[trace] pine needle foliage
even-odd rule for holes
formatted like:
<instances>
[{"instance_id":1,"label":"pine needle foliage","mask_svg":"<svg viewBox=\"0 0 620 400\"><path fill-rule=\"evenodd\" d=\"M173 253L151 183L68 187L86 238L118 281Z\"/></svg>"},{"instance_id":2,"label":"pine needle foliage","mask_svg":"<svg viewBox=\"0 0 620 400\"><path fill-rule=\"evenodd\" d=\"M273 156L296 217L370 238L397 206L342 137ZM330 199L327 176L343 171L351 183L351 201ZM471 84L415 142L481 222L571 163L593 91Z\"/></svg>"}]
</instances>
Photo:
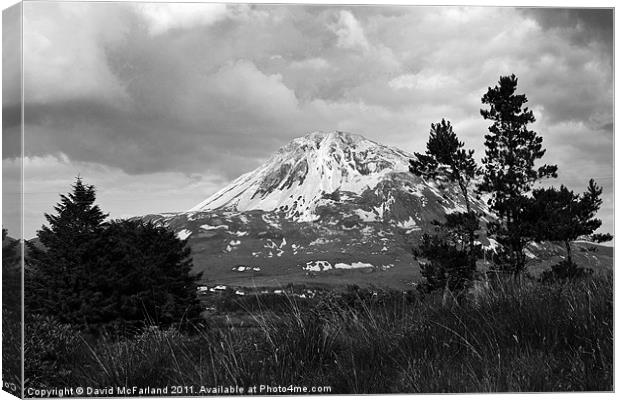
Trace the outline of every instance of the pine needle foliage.
<instances>
[{"instance_id":1,"label":"pine needle foliage","mask_svg":"<svg viewBox=\"0 0 620 400\"><path fill-rule=\"evenodd\" d=\"M450 122L442 118L441 122L432 124L425 154L415 153L415 159L410 160L410 172L427 180L443 179L458 185L466 206L466 212L447 213L445 222L434 222L437 228L434 235L425 234L421 244L414 253L429 261L420 263L422 275L426 278L426 288L430 290L446 288L453 290L461 290L470 282L476 269L476 261L479 249L475 242L477 236L476 231L480 228L478 217L471 207L471 183L478 175L479 169L473 157L474 151L465 149L464 143L459 140Z\"/></svg>"},{"instance_id":2,"label":"pine needle foliage","mask_svg":"<svg viewBox=\"0 0 620 400\"><path fill-rule=\"evenodd\" d=\"M532 238L528 236L527 223L524 218L523 211L528 201L528 196L537 181L546 178L557 177L557 165L544 165L537 168L536 164L544 155L546 150L542 146L543 138L527 126L536 121L533 112L525 105L528 100L524 94L517 94L517 77L513 75L500 77L499 84L487 91L482 98L482 103L490 107L480 111L483 118L492 122L485 137L485 156L482 160L484 168L483 179L479 188L491 195L489 205L499 218L491 227L491 232L502 246L499 268L517 275L524 270L526 263L524 247Z\"/></svg>"}]
</instances>

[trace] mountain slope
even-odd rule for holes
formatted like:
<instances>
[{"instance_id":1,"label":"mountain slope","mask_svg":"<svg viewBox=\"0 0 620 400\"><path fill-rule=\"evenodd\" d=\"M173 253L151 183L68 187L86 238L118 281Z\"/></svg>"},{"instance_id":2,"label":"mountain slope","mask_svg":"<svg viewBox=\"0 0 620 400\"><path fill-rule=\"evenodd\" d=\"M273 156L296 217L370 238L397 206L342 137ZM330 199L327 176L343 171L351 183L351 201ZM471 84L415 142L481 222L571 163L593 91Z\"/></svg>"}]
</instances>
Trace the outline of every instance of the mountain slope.
<instances>
[{"instance_id":1,"label":"mountain slope","mask_svg":"<svg viewBox=\"0 0 620 400\"><path fill-rule=\"evenodd\" d=\"M411 251L423 233L434 230L433 220L444 220L446 213L466 210L458 187L442 179L426 181L408 172L409 160L415 156L403 151L376 143L357 135L340 132L315 132L289 142L274 154L265 164L242 176L185 213L147 216L143 218L169 226L181 238L190 240L196 269L204 272L203 276L208 284L226 284L238 286L278 286L290 282L317 285L338 285L342 284L379 285L407 288L420 278L418 265L412 258ZM485 202L479 198L473 198L473 209L485 217L490 214ZM481 236L480 243L489 251L485 256L492 257L496 243ZM562 249L551 246L544 249L549 255L561 253ZM532 247L530 258L534 259L538 250Z\"/></svg>"},{"instance_id":2,"label":"mountain slope","mask_svg":"<svg viewBox=\"0 0 620 400\"><path fill-rule=\"evenodd\" d=\"M412 212L428 206L428 199L438 199L442 210L436 217L445 212L465 209L456 187L435 182L425 182L411 175L408 171L409 161L414 155L366 139L361 136L342 132L314 132L303 137L295 139L281 149L264 164L253 171L243 175L187 212L223 210L240 211L258 210L279 212L291 220L301 222L317 221L321 216L320 208L338 202L338 207L348 204L355 204L358 216L367 222L371 221L401 219L400 223L411 223ZM484 202L477 202L476 207L487 210ZM409 204L416 201L421 204Z\"/></svg>"},{"instance_id":3,"label":"mountain slope","mask_svg":"<svg viewBox=\"0 0 620 400\"><path fill-rule=\"evenodd\" d=\"M281 211L288 217L296 221L312 221L318 217L315 213L325 193L332 193L336 191L359 193L365 189L374 187L390 172L407 172L409 154L365 139L361 136L342 132L315 132L297 139L283 147L263 165L253 171L243 175L189 211L207 211L226 208L242 211L252 210Z\"/></svg>"}]
</instances>

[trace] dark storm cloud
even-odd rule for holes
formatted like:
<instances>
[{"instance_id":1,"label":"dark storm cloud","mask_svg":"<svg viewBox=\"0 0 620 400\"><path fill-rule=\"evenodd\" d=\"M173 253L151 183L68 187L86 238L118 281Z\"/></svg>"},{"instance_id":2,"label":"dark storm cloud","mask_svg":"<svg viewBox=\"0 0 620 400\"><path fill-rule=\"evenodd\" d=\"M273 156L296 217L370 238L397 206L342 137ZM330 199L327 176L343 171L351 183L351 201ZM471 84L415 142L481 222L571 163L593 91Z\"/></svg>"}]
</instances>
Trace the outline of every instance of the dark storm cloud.
<instances>
[{"instance_id":1,"label":"dark storm cloud","mask_svg":"<svg viewBox=\"0 0 620 400\"><path fill-rule=\"evenodd\" d=\"M598 42L604 45L607 55L611 55L611 51L613 44L613 8L608 8L534 8L530 9L521 9L524 14L533 16L544 29L552 29L556 28L568 30L570 39L580 45L588 44L592 42Z\"/></svg>"},{"instance_id":2,"label":"dark storm cloud","mask_svg":"<svg viewBox=\"0 0 620 400\"><path fill-rule=\"evenodd\" d=\"M84 162L94 162L117 167L131 174L139 174L164 171L181 171L189 173L202 170L205 165L212 165L212 172L221 173L230 178L236 176L239 168L251 168L243 161L247 157L252 158L265 143L260 137L223 131L211 132L193 124L161 114L119 109L109 104L88 99L46 103L29 103L25 117L25 140L26 156L43 156L47 154L65 154L72 160ZM229 150L223 153L222 147Z\"/></svg>"},{"instance_id":3,"label":"dark storm cloud","mask_svg":"<svg viewBox=\"0 0 620 400\"><path fill-rule=\"evenodd\" d=\"M2 158L12 158L21 156L21 105L17 104L15 105L9 105L3 106L2 113Z\"/></svg>"}]
</instances>

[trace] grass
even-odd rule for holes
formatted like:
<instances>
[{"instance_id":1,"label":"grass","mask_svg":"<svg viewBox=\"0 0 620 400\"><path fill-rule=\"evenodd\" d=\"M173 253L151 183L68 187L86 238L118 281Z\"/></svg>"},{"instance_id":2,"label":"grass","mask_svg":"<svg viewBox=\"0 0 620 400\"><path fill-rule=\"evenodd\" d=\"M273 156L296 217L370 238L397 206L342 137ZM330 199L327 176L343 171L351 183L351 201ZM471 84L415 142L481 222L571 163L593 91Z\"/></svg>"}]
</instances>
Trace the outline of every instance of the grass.
<instances>
[{"instance_id":1,"label":"grass","mask_svg":"<svg viewBox=\"0 0 620 400\"><path fill-rule=\"evenodd\" d=\"M205 326L190 334L171 329L148 328L134 337L121 339L105 336L96 339L84 337L69 327L57 327L52 340L39 330L37 342L27 339L26 357L31 368L26 371L30 387L69 386L129 386L204 385L210 387L236 385L247 387L261 384L280 385L331 386L332 393L403 393L474 392L613 391L613 280L610 274L566 283L543 285L535 281L499 280L483 293L446 302L440 295L406 298L399 292L370 296L325 294L312 304L300 303L294 298L287 298L287 311L274 313L266 309L249 311L243 316L253 322L249 327L228 326L208 320ZM52 363L57 374L45 377L41 362ZM37 361L40 354L48 353L56 357Z\"/></svg>"}]
</instances>

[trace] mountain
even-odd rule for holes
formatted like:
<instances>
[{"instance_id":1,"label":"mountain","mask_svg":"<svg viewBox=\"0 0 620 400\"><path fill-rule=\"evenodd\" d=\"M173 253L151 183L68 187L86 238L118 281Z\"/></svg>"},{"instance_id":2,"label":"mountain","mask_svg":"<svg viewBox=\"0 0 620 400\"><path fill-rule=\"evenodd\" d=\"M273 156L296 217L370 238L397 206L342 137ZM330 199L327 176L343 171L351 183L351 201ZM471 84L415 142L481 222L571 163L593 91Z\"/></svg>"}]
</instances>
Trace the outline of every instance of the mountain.
<instances>
[{"instance_id":1,"label":"mountain","mask_svg":"<svg viewBox=\"0 0 620 400\"><path fill-rule=\"evenodd\" d=\"M329 209L340 213L335 218L341 220L356 216L363 222L375 222L394 223L404 228L420 228L430 216L438 218L448 212L465 209L456 187L436 182L425 182L408 173L409 162L414 156L401 150L368 140L359 135L341 132L313 132L303 137L295 139L281 149L264 164L253 171L241 176L227 186L188 211L189 213L222 210L242 212L257 210L277 213L292 221L301 222L317 222L329 217ZM478 200L474 206L486 211L485 203Z\"/></svg>"},{"instance_id":2,"label":"mountain","mask_svg":"<svg viewBox=\"0 0 620 400\"><path fill-rule=\"evenodd\" d=\"M253 210L282 211L289 218L296 221L314 221L318 219L317 208L324 203L325 195L338 192L361 193L366 189L373 188L390 173L407 171L410 155L402 151L375 143L358 135L340 132L316 132L294 140L282 148L262 166L242 176L189 211L206 211L227 208L243 211Z\"/></svg>"},{"instance_id":3,"label":"mountain","mask_svg":"<svg viewBox=\"0 0 620 400\"><path fill-rule=\"evenodd\" d=\"M418 242L422 233L434 230L433 221L444 219L446 213L465 210L464 202L457 186L442 179L426 181L410 173L408 167L412 154L368 140L361 136L342 132L314 132L296 139L281 148L261 166L243 175L187 212L175 214L148 215L143 218L171 227L180 238L189 240L193 253L195 268L204 272L205 284L224 284L232 286L280 286L287 283L305 283L311 285L373 285L409 288L420 278L419 267L412 257L411 250ZM472 200L473 208L483 215L491 215L483 198L477 197ZM481 243L491 258L496 243L481 236ZM562 248L546 247L544 251L559 252ZM532 248L530 252L532 259L539 250Z\"/></svg>"}]
</instances>

